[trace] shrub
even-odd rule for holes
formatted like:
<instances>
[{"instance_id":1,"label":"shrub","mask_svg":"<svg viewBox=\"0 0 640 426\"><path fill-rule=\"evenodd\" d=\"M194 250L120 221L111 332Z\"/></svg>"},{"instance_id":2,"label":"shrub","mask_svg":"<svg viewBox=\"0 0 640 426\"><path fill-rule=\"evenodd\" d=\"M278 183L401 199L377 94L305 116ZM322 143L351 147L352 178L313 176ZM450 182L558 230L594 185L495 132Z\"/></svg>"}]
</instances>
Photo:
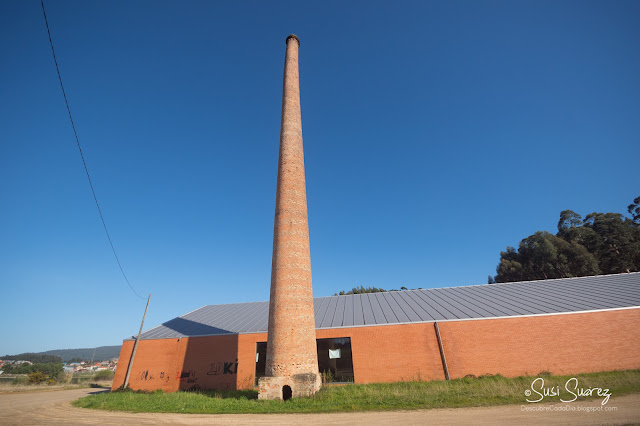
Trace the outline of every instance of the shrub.
<instances>
[{"instance_id":1,"label":"shrub","mask_svg":"<svg viewBox=\"0 0 640 426\"><path fill-rule=\"evenodd\" d=\"M73 373L64 371L57 376L57 381L61 383L71 383L73 378Z\"/></svg>"},{"instance_id":2,"label":"shrub","mask_svg":"<svg viewBox=\"0 0 640 426\"><path fill-rule=\"evenodd\" d=\"M40 371L36 371L28 374L29 382L31 384L38 384L48 379L48 375Z\"/></svg>"},{"instance_id":3,"label":"shrub","mask_svg":"<svg viewBox=\"0 0 640 426\"><path fill-rule=\"evenodd\" d=\"M15 378L12 383L14 385L24 385L29 383L29 378L25 375L20 375Z\"/></svg>"},{"instance_id":4,"label":"shrub","mask_svg":"<svg viewBox=\"0 0 640 426\"><path fill-rule=\"evenodd\" d=\"M96 373L93 379L97 381L103 381L112 380L114 377L114 372L110 370L103 370Z\"/></svg>"},{"instance_id":5,"label":"shrub","mask_svg":"<svg viewBox=\"0 0 640 426\"><path fill-rule=\"evenodd\" d=\"M331 370L324 370L321 374L322 382L325 383L329 383L334 382L334 376Z\"/></svg>"}]
</instances>

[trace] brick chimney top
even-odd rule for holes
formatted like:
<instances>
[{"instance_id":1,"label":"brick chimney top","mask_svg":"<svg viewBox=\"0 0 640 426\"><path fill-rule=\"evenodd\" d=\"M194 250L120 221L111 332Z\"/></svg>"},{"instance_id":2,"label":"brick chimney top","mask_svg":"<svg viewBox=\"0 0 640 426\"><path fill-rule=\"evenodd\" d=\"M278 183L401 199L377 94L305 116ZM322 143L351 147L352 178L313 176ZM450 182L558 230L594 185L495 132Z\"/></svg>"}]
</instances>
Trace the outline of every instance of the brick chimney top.
<instances>
[{"instance_id":1,"label":"brick chimney top","mask_svg":"<svg viewBox=\"0 0 640 426\"><path fill-rule=\"evenodd\" d=\"M298 37L294 34L290 34L286 39L286 44L288 44L289 40L294 39L298 44L299 47L300 45L300 41Z\"/></svg>"}]
</instances>

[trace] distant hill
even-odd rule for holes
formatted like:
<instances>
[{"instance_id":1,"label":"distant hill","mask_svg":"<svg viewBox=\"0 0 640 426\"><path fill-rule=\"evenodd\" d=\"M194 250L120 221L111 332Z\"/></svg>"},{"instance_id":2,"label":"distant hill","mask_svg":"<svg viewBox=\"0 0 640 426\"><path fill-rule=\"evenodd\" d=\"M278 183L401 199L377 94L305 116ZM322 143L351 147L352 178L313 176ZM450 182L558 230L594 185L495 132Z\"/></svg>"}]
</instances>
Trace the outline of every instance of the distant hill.
<instances>
[{"instance_id":1,"label":"distant hill","mask_svg":"<svg viewBox=\"0 0 640 426\"><path fill-rule=\"evenodd\" d=\"M41 353L56 356L60 356L65 363L73 358L80 358L86 360L90 360L93 358L94 361L108 360L114 358L118 358L121 350L121 345L115 346L105 346L93 348L65 349L52 350ZM95 356L94 354L94 350L95 349Z\"/></svg>"},{"instance_id":2,"label":"distant hill","mask_svg":"<svg viewBox=\"0 0 640 426\"><path fill-rule=\"evenodd\" d=\"M0 358L1 359L7 361L7 360L22 361L29 361L33 363L39 363L43 364L52 363L58 363L63 362L59 356L55 356L42 353L23 353L16 355L6 355Z\"/></svg>"},{"instance_id":3,"label":"distant hill","mask_svg":"<svg viewBox=\"0 0 640 426\"><path fill-rule=\"evenodd\" d=\"M79 358L85 360L101 361L119 357L121 346L105 346L94 348L64 349L51 350L43 352L19 354L17 355L0 357L0 359L31 360L36 355L47 355L61 358L64 363L74 358Z\"/></svg>"}]
</instances>

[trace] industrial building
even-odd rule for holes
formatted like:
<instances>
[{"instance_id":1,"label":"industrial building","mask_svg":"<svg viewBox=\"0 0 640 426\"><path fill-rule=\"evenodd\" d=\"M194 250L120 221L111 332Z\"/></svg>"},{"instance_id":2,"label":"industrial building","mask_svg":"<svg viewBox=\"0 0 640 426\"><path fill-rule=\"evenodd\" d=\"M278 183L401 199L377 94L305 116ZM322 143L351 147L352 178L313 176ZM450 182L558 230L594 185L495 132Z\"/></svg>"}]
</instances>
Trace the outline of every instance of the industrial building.
<instances>
[{"instance_id":1,"label":"industrial building","mask_svg":"<svg viewBox=\"0 0 640 426\"><path fill-rule=\"evenodd\" d=\"M509 377L542 373L567 374L640 368L640 272L622 274L509 283L412 290L314 298L314 307L318 366L325 379L341 382L368 383L413 380L444 380L447 375L452 379L472 375L499 374ZM142 334L133 365L129 383L132 389L175 391L183 389L245 389L257 386L259 378L265 375L265 366L269 302L261 302L205 306L155 327ZM126 339L123 343L113 388L122 386L135 339Z\"/></svg>"},{"instance_id":2,"label":"industrial building","mask_svg":"<svg viewBox=\"0 0 640 426\"><path fill-rule=\"evenodd\" d=\"M561 374L640 368L640 273L434 289L425 289L313 298L301 116L298 59L300 39L292 33L286 40L270 301L262 302L204 306L143 333L134 352L134 340L124 340L113 385L116 389L125 383L127 366L132 364L128 384L133 389L174 391L188 389L246 389L257 387L259 399L284 399L314 394L324 382L359 383L453 379L471 375L500 374L504 376L535 375L541 372Z\"/></svg>"}]
</instances>

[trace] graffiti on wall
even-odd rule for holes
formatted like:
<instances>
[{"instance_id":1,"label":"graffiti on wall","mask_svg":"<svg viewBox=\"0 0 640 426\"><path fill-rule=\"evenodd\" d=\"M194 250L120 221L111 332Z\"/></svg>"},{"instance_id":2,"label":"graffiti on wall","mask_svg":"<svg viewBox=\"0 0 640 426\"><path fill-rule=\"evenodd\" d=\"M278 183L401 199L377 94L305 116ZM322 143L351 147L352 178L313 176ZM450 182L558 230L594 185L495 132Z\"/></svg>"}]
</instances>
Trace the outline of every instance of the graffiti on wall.
<instances>
[{"instance_id":1,"label":"graffiti on wall","mask_svg":"<svg viewBox=\"0 0 640 426\"><path fill-rule=\"evenodd\" d=\"M143 381L152 381L157 377L148 370L147 370L140 372L140 380ZM158 378L163 381L168 382L170 379L169 375L167 374L163 371L162 371L158 374Z\"/></svg>"},{"instance_id":2,"label":"graffiti on wall","mask_svg":"<svg viewBox=\"0 0 640 426\"><path fill-rule=\"evenodd\" d=\"M207 376L216 376L235 375L238 371L238 359L234 361L216 361L211 363L208 371L206 372ZM150 381L159 380L168 383L171 379L171 374L164 371L157 372L152 372L149 370L145 370L140 373L139 377L140 381ZM181 383L194 384L198 382L197 374L195 370L184 370L176 372L176 380Z\"/></svg>"},{"instance_id":3,"label":"graffiti on wall","mask_svg":"<svg viewBox=\"0 0 640 426\"><path fill-rule=\"evenodd\" d=\"M140 380L145 381L150 380L154 380L154 376L148 372L150 371L148 370L144 370L146 371L142 371L140 375Z\"/></svg>"},{"instance_id":4,"label":"graffiti on wall","mask_svg":"<svg viewBox=\"0 0 640 426\"><path fill-rule=\"evenodd\" d=\"M220 375L235 374L237 373L238 365L237 358L234 362L215 362L210 364L210 369L207 373L207 375L213 375L215 376Z\"/></svg>"},{"instance_id":5,"label":"graffiti on wall","mask_svg":"<svg viewBox=\"0 0 640 426\"><path fill-rule=\"evenodd\" d=\"M177 379L182 383L196 383L197 381L196 372L193 370L188 370L184 371L184 370L180 372L179 372L177 376Z\"/></svg>"}]
</instances>

